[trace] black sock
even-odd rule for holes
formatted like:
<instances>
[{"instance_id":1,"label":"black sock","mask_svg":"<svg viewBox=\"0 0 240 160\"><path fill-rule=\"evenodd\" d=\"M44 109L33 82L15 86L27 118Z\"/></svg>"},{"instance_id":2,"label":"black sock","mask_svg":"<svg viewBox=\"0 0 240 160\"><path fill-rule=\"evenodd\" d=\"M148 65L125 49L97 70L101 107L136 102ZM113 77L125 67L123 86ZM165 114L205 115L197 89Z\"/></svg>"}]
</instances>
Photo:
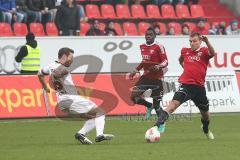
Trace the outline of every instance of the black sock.
<instances>
[{"instance_id":1,"label":"black sock","mask_svg":"<svg viewBox=\"0 0 240 160\"><path fill-rule=\"evenodd\" d=\"M209 128L208 128L210 121L208 120L201 119L201 121L203 125L203 129L204 133L208 134L207 133L209 132Z\"/></svg>"},{"instance_id":2,"label":"black sock","mask_svg":"<svg viewBox=\"0 0 240 160\"><path fill-rule=\"evenodd\" d=\"M142 98L138 97L135 97L134 100L136 104L145 105L143 106L149 107L150 106L151 108L152 105L153 104L147 101Z\"/></svg>"},{"instance_id":3,"label":"black sock","mask_svg":"<svg viewBox=\"0 0 240 160\"><path fill-rule=\"evenodd\" d=\"M160 101L162 100L161 96L160 98L153 98L153 106L157 115L159 116L159 113L161 109L162 111L162 107L160 105Z\"/></svg>"},{"instance_id":4,"label":"black sock","mask_svg":"<svg viewBox=\"0 0 240 160\"><path fill-rule=\"evenodd\" d=\"M160 113L160 109L163 109L160 107L154 107L155 111L157 115L158 117Z\"/></svg>"},{"instance_id":5,"label":"black sock","mask_svg":"<svg viewBox=\"0 0 240 160\"><path fill-rule=\"evenodd\" d=\"M155 126L159 127L160 125L164 124L167 119L168 119L169 115L167 112L161 109L159 109L159 114L158 119L155 125Z\"/></svg>"}]
</instances>

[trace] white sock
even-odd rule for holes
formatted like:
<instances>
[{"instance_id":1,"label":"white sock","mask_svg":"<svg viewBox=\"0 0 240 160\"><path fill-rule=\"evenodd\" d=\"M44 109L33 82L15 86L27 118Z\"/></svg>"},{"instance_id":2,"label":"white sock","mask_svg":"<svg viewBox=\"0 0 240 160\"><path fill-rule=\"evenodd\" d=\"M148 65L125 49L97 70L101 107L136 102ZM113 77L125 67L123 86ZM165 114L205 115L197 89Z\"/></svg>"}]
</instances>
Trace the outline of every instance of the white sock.
<instances>
[{"instance_id":1,"label":"white sock","mask_svg":"<svg viewBox=\"0 0 240 160\"><path fill-rule=\"evenodd\" d=\"M97 115L97 117L95 119L96 133L97 136L102 135L104 130L105 122L105 115Z\"/></svg>"},{"instance_id":2,"label":"white sock","mask_svg":"<svg viewBox=\"0 0 240 160\"><path fill-rule=\"evenodd\" d=\"M78 132L79 133L85 135L95 128L95 119L89 119L91 120L87 120L83 126Z\"/></svg>"}]
</instances>

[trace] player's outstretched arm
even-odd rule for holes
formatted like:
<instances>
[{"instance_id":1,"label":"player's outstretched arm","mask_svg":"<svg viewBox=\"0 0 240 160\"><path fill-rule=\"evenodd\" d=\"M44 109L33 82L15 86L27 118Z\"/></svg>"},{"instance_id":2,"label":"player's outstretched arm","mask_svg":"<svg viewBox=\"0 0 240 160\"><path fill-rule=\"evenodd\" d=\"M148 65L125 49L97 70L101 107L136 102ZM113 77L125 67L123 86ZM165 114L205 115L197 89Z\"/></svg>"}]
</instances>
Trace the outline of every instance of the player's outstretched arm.
<instances>
[{"instance_id":1,"label":"player's outstretched arm","mask_svg":"<svg viewBox=\"0 0 240 160\"><path fill-rule=\"evenodd\" d=\"M44 90L46 90L46 92L50 93L50 89L48 88L44 78L44 75L39 72L38 74L38 78Z\"/></svg>"},{"instance_id":2,"label":"player's outstretched arm","mask_svg":"<svg viewBox=\"0 0 240 160\"><path fill-rule=\"evenodd\" d=\"M203 40L206 44L208 48L209 52L209 56L212 57L215 55L215 51L213 47L206 36L202 36L202 42Z\"/></svg>"}]
</instances>

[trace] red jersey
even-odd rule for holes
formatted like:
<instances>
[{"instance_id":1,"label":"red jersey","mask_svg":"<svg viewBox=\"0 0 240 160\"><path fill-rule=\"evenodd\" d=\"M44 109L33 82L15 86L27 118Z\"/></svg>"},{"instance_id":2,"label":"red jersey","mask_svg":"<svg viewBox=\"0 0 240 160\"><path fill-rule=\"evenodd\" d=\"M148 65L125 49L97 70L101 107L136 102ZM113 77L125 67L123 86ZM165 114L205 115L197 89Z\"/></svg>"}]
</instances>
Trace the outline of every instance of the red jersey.
<instances>
[{"instance_id":1,"label":"red jersey","mask_svg":"<svg viewBox=\"0 0 240 160\"><path fill-rule=\"evenodd\" d=\"M209 54L208 48L206 47L202 47L194 51L191 50L191 48L182 48L181 52L181 56L183 59L184 70L182 74L179 78L179 82L185 84L192 84L200 86L204 86L207 68L209 61L211 57Z\"/></svg>"},{"instance_id":2,"label":"red jersey","mask_svg":"<svg viewBox=\"0 0 240 160\"><path fill-rule=\"evenodd\" d=\"M161 68L159 71L150 71L150 67L152 67L155 65L160 64L164 67L167 67L168 63L166 54L165 49L162 45L160 45L155 42L154 43L150 45L144 44L140 45L141 54L142 56L142 60L141 64L137 67L137 70L144 69L144 73L143 75L150 79L160 79L162 78L164 73L163 72Z\"/></svg>"}]
</instances>

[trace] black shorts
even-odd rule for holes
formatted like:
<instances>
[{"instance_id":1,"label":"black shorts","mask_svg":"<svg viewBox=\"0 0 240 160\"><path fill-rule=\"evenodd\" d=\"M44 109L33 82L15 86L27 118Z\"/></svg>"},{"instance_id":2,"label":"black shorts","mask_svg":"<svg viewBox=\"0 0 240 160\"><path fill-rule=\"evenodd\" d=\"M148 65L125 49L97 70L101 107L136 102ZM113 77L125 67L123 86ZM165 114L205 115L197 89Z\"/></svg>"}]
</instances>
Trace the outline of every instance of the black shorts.
<instances>
[{"instance_id":1,"label":"black shorts","mask_svg":"<svg viewBox=\"0 0 240 160\"><path fill-rule=\"evenodd\" d=\"M179 101L181 104L189 100L192 100L197 107L198 107L200 111L205 111L206 113L209 109L209 103L208 99L206 95L206 92L205 87L197 86L198 85L186 84L182 84L179 88L177 92L175 92L173 99Z\"/></svg>"},{"instance_id":2,"label":"black shorts","mask_svg":"<svg viewBox=\"0 0 240 160\"><path fill-rule=\"evenodd\" d=\"M140 78L135 85L135 87L139 90L143 92L149 89L153 90L152 91L151 97L153 98L157 97L155 98L162 97L163 95L163 85L162 80L157 79L155 80L149 79L144 76L141 76Z\"/></svg>"}]
</instances>

